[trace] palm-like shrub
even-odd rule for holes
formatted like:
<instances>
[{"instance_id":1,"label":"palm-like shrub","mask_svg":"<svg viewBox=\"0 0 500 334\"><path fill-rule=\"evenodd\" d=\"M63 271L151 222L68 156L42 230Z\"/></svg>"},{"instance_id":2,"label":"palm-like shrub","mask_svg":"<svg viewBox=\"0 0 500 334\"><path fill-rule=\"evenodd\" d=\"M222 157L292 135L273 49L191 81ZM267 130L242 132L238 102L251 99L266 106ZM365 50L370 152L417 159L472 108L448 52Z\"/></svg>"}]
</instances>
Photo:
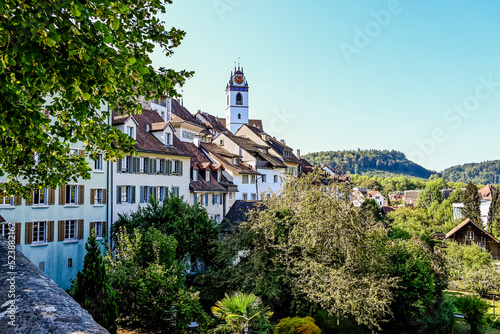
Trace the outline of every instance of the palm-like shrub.
<instances>
[{"instance_id":1,"label":"palm-like shrub","mask_svg":"<svg viewBox=\"0 0 500 334\"><path fill-rule=\"evenodd\" d=\"M237 292L231 296L225 294L225 298L217 302L212 308L212 312L214 316L225 321L210 332L216 333L228 333L243 334L248 327L259 331L259 333L270 333L272 327L269 322L269 319L273 314L267 306L265 308L260 298L253 294L245 294Z\"/></svg>"}]
</instances>

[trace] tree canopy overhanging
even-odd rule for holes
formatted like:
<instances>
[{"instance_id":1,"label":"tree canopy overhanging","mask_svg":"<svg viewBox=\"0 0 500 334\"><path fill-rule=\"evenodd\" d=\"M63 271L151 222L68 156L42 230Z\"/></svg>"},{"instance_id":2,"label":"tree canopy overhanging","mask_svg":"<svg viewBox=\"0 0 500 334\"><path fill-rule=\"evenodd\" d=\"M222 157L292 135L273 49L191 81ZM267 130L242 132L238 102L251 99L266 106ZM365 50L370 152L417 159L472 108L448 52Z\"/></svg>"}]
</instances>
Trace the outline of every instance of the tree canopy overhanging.
<instances>
[{"instance_id":1,"label":"tree canopy overhanging","mask_svg":"<svg viewBox=\"0 0 500 334\"><path fill-rule=\"evenodd\" d=\"M172 0L118 1L101 0L81 1L21 1L5 0L0 7L0 128L0 176L8 176L7 182L1 184L0 191L5 190L10 194L27 193L32 189L49 186L53 187L78 178L89 178L90 169L84 157L96 158L101 153L107 161L125 153L133 152L133 140L112 127L107 120L111 110L123 113L135 113L141 110L139 98L154 99L162 95L177 96L176 91L192 73L184 70L178 71L162 68L154 70L149 54L158 45L168 57L179 44L186 33L175 28L168 30L156 15L166 11L165 6ZM84 143L85 155L72 154L70 149L76 143Z\"/></svg>"}]
</instances>

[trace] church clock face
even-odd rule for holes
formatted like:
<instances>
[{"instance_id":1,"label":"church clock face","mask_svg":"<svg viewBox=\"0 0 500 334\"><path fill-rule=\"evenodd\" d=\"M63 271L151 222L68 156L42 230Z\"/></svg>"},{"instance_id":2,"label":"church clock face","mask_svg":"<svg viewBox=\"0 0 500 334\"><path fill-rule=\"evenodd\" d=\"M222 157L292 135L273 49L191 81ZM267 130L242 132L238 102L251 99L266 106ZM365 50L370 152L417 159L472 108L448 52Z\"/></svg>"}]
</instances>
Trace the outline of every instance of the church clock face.
<instances>
[{"instance_id":1,"label":"church clock face","mask_svg":"<svg viewBox=\"0 0 500 334\"><path fill-rule=\"evenodd\" d=\"M244 81L243 76L239 75L237 75L237 77L236 75L234 79L236 83L236 84L240 85L243 84Z\"/></svg>"}]
</instances>

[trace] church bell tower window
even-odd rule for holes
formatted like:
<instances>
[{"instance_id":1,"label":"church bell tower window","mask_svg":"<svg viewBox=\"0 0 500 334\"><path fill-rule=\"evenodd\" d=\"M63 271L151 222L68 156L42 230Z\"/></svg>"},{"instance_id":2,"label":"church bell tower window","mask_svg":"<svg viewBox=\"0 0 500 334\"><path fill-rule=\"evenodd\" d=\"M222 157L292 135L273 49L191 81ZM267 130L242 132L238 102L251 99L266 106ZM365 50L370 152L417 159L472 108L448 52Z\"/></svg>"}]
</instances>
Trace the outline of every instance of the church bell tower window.
<instances>
[{"instance_id":1,"label":"church bell tower window","mask_svg":"<svg viewBox=\"0 0 500 334\"><path fill-rule=\"evenodd\" d=\"M236 105L243 105L243 98L241 93L238 93L236 96Z\"/></svg>"}]
</instances>

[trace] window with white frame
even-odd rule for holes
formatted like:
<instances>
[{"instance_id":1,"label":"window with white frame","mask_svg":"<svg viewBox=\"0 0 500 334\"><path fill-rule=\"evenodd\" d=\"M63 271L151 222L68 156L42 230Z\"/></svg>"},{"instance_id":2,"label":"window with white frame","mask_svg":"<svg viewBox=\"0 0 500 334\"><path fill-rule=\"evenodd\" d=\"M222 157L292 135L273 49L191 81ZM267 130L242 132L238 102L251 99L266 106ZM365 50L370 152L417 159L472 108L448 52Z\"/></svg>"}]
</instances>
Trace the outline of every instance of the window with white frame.
<instances>
[{"instance_id":1,"label":"window with white frame","mask_svg":"<svg viewBox=\"0 0 500 334\"><path fill-rule=\"evenodd\" d=\"M179 187L172 187L172 192L173 196L178 197L179 197Z\"/></svg>"},{"instance_id":2,"label":"window with white frame","mask_svg":"<svg viewBox=\"0 0 500 334\"><path fill-rule=\"evenodd\" d=\"M256 183L256 175L251 175L251 183L254 184Z\"/></svg>"},{"instance_id":3,"label":"window with white frame","mask_svg":"<svg viewBox=\"0 0 500 334\"><path fill-rule=\"evenodd\" d=\"M279 180L277 175L274 175L274 183L278 183Z\"/></svg>"},{"instance_id":4,"label":"window with white frame","mask_svg":"<svg viewBox=\"0 0 500 334\"><path fill-rule=\"evenodd\" d=\"M257 200L257 194L253 193L251 195L251 199L253 200Z\"/></svg>"},{"instance_id":5,"label":"window with white frame","mask_svg":"<svg viewBox=\"0 0 500 334\"><path fill-rule=\"evenodd\" d=\"M222 172L219 168L219 170L217 170L217 181L220 182L222 181Z\"/></svg>"},{"instance_id":6,"label":"window with white frame","mask_svg":"<svg viewBox=\"0 0 500 334\"><path fill-rule=\"evenodd\" d=\"M219 142L220 147L221 146L224 146L224 141L222 138Z\"/></svg>"},{"instance_id":7,"label":"window with white frame","mask_svg":"<svg viewBox=\"0 0 500 334\"><path fill-rule=\"evenodd\" d=\"M97 159L94 160L94 170L99 170L99 171L103 170L103 158L102 154L98 156Z\"/></svg>"},{"instance_id":8,"label":"window with white frame","mask_svg":"<svg viewBox=\"0 0 500 334\"><path fill-rule=\"evenodd\" d=\"M66 204L70 204L74 205L78 204L78 186L76 185L66 185Z\"/></svg>"},{"instance_id":9,"label":"window with white frame","mask_svg":"<svg viewBox=\"0 0 500 334\"><path fill-rule=\"evenodd\" d=\"M234 165L238 165L238 158L234 158L233 157L232 162Z\"/></svg>"},{"instance_id":10,"label":"window with white frame","mask_svg":"<svg viewBox=\"0 0 500 334\"><path fill-rule=\"evenodd\" d=\"M195 133L193 132L188 131L184 130L183 129L181 133L182 137L183 138L192 140L194 137Z\"/></svg>"},{"instance_id":11,"label":"window with white frame","mask_svg":"<svg viewBox=\"0 0 500 334\"><path fill-rule=\"evenodd\" d=\"M266 175L264 174L262 175L261 176L261 182L265 183L266 181Z\"/></svg>"},{"instance_id":12,"label":"window with white frame","mask_svg":"<svg viewBox=\"0 0 500 334\"><path fill-rule=\"evenodd\" d=\"M165 141L165 145L171 145L171 134L166 132L164 134Z\"/></svg>"},{"instance_id":13,"label":"window with white frame","mask_svg":"<svg viewBox=\"0 0 500 334\"><path fill-rule=\"evenodd\" d=\"M233 198L233 193L229 193L229 199L232 200Z\"/></svg>"},{"instance_id":14,"label":"window with white frame","mask_svg":"<svg viewBox=\"0 0 500 334\"><path fill-rule=\"evenodd\" d=\"M198 170L194 169L193 172L193 181L197 182L198 180Z\"/></svg>"},{"instance_id":15,"label":"window with white frame","mask_svg":"<svg viewBox=\"0 0 500 334\"><path fill-rule=\"evenodd\" d=\"M181 161L175 160L174 161L174 166L173 173L178 174L180 175L181 173Z\"/></svg>"},{"instance_id":16,"label":"window with white frame","mask_svg":"<svg viewBox=\"0 0 500 334\"><path fill-rule=\"evenodd\" d=\"M131 137L134 139L135 139L135 128L132 126L127 126L126 133Z\"/></svg>"},{"instance_id":17,"label":"window with white frame","mask_svg":"<svg viewBox=\"0 0 500 334\"><path fill-rule=\"evenodd\" d=\"M94 230L97 238L98 237L102 237L102 230L103 226L102 222L94 222Z\"/></svg>"},{"instance_id":18,"label":"window with white frame","mask_svg":"<svg viewBox=\"0 0 500 334\"><path fill-rule=\"evenodd\" d=\"M242 175L242 182L243 184L247 184L249 183L249 179L248 175Z\"/></svg>"},{"instance_id":19,"label":"window with white frame","mask_svg":"<svg viewBox=\"0 0 500 334\"><path fill-rule=\"evenodd\" d=\"M47 205L48 201L48 190L45 188L41 188L43 189L38 189L33 192L33 205Z\"/></svg>"},{"instance_id":20,"label":"window with white frame","mask_svg":"<svg viewBox=\"0 0 500 334\"><path fill-rule=\"evenodd\" d=\"M132 187L130 186L122 186L121 189L121 202L130 203L132 202Z\"/></svg>"},{"instance_id":21,"label":"window with white frame","mask_svg":"<svg viewBox=\"0 0 500 334\"><path fill-rule=\"evenodd\" d=\"M94 205L95 204L103 204L103 189L95 189Z\"/></svg>"},{"instance_id":22,"label":"window with white frame","mask_svg":"<svg viewBox=\"0 0 500 334\"><path fill-rule=\"evenodd\" d=\"M467 240L474 240L474 232L472 231L467 231Z\"/></svg>"},{"instance_id":23,"label":"window with white frame","mask_svg":"<svg viewBox=\"0 0 500 334\"><path fill-rule=\"evenodd\" d=\"M208 169L206 169L205 172L205 181L207 182L211 182L211 171Z\"/></svg>"},{"instance_id":24,"label":"window with white frame","mask_svg":"<svg viewBox=\"0 0 500 334\"><path fill-rule=\"evenodd\" d=\"M47 222L43 221L36 221L38 222L33 222L32 229L33 227L32 241L33 243L40 242L46 242L47 226Z\"/></svg>"},{"instance_id":25,"label":"window with white frame","mask_svg":"<svg viewBox=\"0 0 500 334\"><path fill-rule=\"evenodd\" d=\"M131 157L129 156L121 160L122 162L121 171L124 173L126 173L130 171L131 165Z\"/></svg>"},{"instance_id":26,"label":"window with white frame","mask_svg":"<svg viewBox=\"0 0 500 334\"><path fill-rule=\"evenodd\" d=\"M12 196L8 195L5 191L1 192L0 193L0 205L14 205L14 196Z\"/></svg>"},{"instance_id":27,"label":"window with white frame","mask_svg":"<svg viewBox=\"0 0 500 334\"><path fill-rule=\"evenodd\" d=\"M8 223L0 223L0 235L6 238L8 238L9 231L9 227Z\"/></svg>"},{"instance_id":28,"label":"window with white frame","mask_svg":"<svg viewBox=\"0 0 500 334\"><path fill-rule=\"evenodd\" d=\"M67 240L73 240L77 238L77 224L78 224L77 220L68 220L66 221L65 222L64 239Z\"/></svg>"},{"instance_id":29,"label":"window with white frame","mask_svg":"<svg viewBox=\"0 0 500 334\"><path fill-rule=\"evenodd\" d=\"M220 223L220 215L218 214L217 213L214 217L214 218L216 222L216 223Z\"/></svg>"},{"instance_id":30,"label":"window with white frame","mask_svg":"<svg viewBox=\"0 0 500 334\"><path fill-rule=\"evenodd\" d=\"M243 193L242 196L243 200L247 200L248 198L248 194L247 193Z\"/></svg>"}]
</instances>

